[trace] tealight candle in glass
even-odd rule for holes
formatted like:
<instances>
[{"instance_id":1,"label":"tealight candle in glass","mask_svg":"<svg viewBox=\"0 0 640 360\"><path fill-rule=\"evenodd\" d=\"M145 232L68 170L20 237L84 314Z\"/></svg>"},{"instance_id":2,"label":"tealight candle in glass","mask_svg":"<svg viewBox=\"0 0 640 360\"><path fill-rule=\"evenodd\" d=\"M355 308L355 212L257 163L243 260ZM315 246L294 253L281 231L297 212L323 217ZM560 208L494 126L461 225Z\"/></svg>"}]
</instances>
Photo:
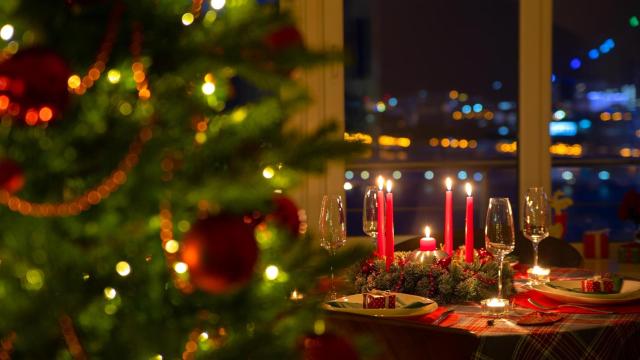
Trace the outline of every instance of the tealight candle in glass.
<instances>
[{"instance_id":1,"label":"tealight candle in glass","mask_svg":"<svg viewBox=\"0 0 640 360\"><path fill-rule=\"evenodd\" d=\"M550 269L541 267L537 265L527 270L529 280L529 284L532 285L542 284L548 282L549 280Z\"/></svg>"}]
</instances>

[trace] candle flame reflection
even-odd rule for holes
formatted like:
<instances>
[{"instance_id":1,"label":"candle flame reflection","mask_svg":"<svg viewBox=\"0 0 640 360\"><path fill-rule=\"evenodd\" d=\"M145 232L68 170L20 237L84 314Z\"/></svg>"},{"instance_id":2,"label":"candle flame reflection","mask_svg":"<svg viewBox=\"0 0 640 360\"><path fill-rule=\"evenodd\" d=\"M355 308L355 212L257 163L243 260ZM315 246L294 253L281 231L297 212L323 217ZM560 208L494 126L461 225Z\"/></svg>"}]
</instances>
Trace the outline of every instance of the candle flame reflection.
<instances>
[{"instance_id":1,"label":"candle flame reflection","mask_svg":"<svg viewBox=\"0 0 640 360\"><path fill-rule=\"evenodd\" d=\"M380 191L382 191L384 186L384 179L380 174L377 178L377 184Z\"/></svg>"},{"instance_id":2,"label":"candle flame reflection","mask_svg":"<svg viewBox=\"0 0 640 360\"><path fill-rule=\"evenodd\" d=\"M472 187L470 183L466 183L465 185L465 189L468 196L470 197L472 193Z\"/></svg>"},{"instance_id":3,"label":"candle flame reflection","mask_svg":"<svg viewBox=\"0 0 640 360\"><path fill-rule=\"evenodd\" d=\"M425 236L426 238L430 238L430 235L431 231L429 226L425 226L424 233L425 231Z\"/></svg>"},{"instance_id":4,"label":"candle flame reflection","mask_svg":"<svg viewBox=\"0 0 640 360\"><path fill-rule=\"evenodd\" d=\"M391 192L392 188L392 182L391 180L387 180L386 182L386 186L387 192Z\"/></svg>"},{"instance_id":5,"label":"candle flame reflection","mask_svg":"<svg viewBox=\"0 0 640 360\"><path fill-rule=\"evenodd\" d=\"M446 186L447 190L447 191L451 191L452 187L452 182L451 178L447 177L445 181Z\"/></svg>"}]
</instances>

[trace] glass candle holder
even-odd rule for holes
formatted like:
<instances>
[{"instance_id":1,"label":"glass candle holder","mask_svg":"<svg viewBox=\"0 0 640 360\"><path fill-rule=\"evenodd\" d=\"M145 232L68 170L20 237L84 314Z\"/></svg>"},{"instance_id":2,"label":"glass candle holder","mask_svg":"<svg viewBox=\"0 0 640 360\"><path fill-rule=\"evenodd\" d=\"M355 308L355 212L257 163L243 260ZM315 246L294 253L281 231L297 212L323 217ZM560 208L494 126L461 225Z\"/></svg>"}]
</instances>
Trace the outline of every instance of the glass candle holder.
<instances>
[{"instance_id":1,"label":"glass candle holder","mask_svg":"<svg viewBox=\"0 0 640 360\"><path fill-rule=\"evenodd\" d=\"M488 315L495 316L499 316L507 314L510 310L511 305L509 299L495 298L490 298L481 301L482 310L483 314Z\"/></svg>"},{"instance_id":2,"label":"glass candle holder","mask_svg":"<svg viewBox=\"0 0 640 360\"><path fill-rule=\"evenodd\" d=\"M550 269L537 266L527 269L527 273L530 285L534 285L541 284L548 282L549 280Z\"/></svg>"}]
</instances>

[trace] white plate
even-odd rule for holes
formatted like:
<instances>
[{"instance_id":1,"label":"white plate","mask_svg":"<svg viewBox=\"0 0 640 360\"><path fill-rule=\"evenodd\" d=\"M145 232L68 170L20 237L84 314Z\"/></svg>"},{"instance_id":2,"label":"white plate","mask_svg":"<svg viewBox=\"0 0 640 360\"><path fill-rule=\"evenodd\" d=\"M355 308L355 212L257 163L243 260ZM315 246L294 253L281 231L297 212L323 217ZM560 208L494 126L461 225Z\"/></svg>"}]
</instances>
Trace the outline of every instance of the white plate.
<instances>
[{"instance_id":1,"label":"white plate","mask_svg":"<svg viewBox=\"0 0 640 360\"><path fill-rule=\"evenodd\" d=\"M611 294L599 294L581 293L552 287L545 284L535 285L531 288L536 291L552 299L564 302L601 305L612 304L620 304L640 300L640 281L631 280L625 279L620 292ZM555 281L549 282L553 285L560 286L566 288L581 288L581 280L565 280L563 281Z\"/></svg>"},{"instance_id":2,"label":"white plate","mask_svg":"<svg viewBox=\"0 0 640 360\"><path fill-rule=\"evenodd\" d=\"M399 293L392 293L396 295L396 305L409 304L417 302L423 302L428 304L418 308L412 308L408 309L404 308L388 309L366 309L362 308L363 294L355 294L339 298L335 301L351 303L352 307L342 308L334 307L326 303L323 304L323 308L330 311L372 316L379 317L407 317L418 316L430 313L434 311L438 308L438 304L434 301L430 299L414 295Z\"/></svg>"}]
</instances>

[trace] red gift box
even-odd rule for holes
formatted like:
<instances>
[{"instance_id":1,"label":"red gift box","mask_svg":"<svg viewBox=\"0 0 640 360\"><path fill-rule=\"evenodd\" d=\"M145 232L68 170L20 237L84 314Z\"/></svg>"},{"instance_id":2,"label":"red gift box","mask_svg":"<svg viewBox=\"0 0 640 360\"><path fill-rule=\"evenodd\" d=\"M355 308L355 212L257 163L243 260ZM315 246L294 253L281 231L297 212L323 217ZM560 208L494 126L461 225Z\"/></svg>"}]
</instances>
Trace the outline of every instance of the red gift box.
<instances>
[{"instance_id":1,"label":"red gift box","mask_svg":"<svg viewBox=\"0 0 640 360\"><path fill-rule=\"evenodd\" d=\"M584 248L583 252L585 258L596 258L594 259L609 258L609 229L602 229L600 230L588 231L583 234L583 244Z\"/></svg>"},{"instance_id":2,"label":"red gift box","mask_svg":"<svg viewBox=\"0 0 640 360\"><path fill-rule=\"evenodd\" d=\"M612 280L608 278L595 277L594 279L587 279L581 281L581 287L583 292L601 293L602 292L606 293L610 293L614 292L614 284Z\"/></svg>"},{"instance_id":3,"label":"red gift box","mask_svg":"<svg viewBox=\"0 0 640 360\"><path fill-rule=\"evenodd\" d=\"M383 308L395 309L396 305L396 295L388 291L373 290L369 292L363 293L363 308L366 309L385 309Z\"/></svg>"}]
</instances>

